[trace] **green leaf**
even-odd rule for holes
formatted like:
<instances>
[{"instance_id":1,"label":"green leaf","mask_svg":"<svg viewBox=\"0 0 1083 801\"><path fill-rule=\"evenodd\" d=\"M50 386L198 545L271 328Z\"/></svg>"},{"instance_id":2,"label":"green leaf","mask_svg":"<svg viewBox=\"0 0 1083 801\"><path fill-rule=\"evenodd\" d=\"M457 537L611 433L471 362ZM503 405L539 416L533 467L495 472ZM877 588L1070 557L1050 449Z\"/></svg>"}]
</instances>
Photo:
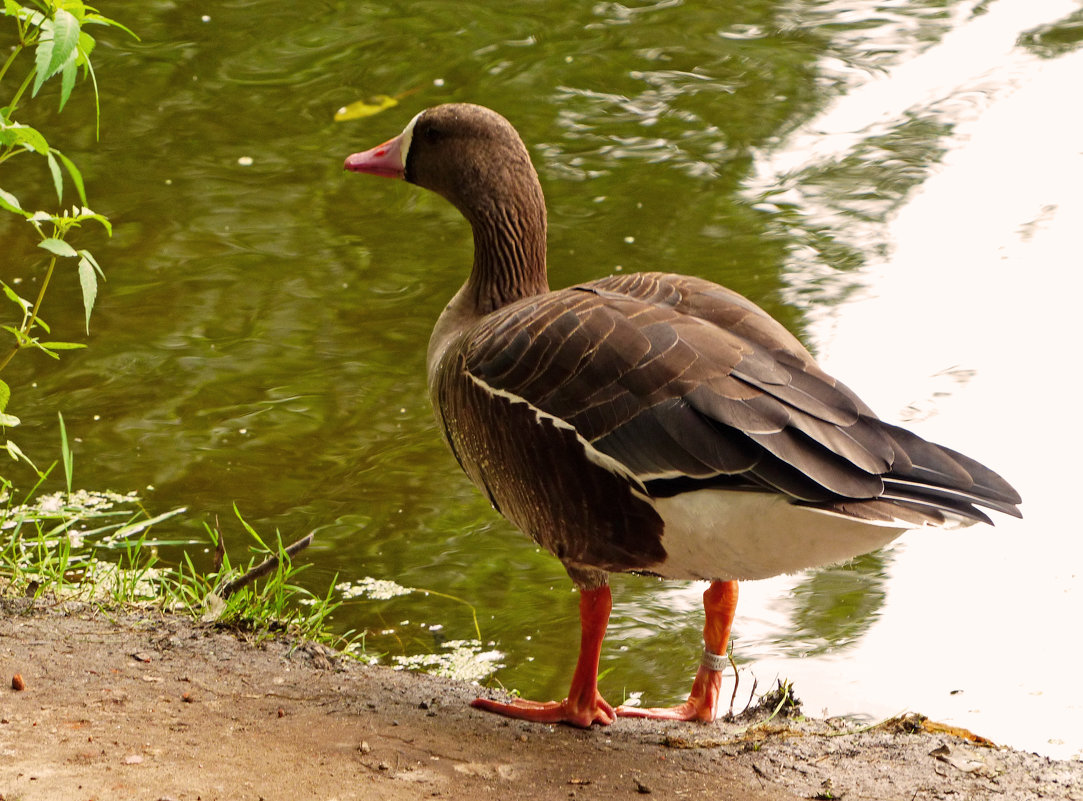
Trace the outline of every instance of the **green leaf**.
<instances>
[{"instance_id":1,"label":"green leaf","mask_svg":"<svg viewBox=\"0 0 1083 801\"><path fill-rule=\"evenodd\" d=\"M0 380L0 413L4 412L9 401L11 394L10 387L2 380Z\"/></svg>"},{"instance_id":2,"label":"green leaf","mask_svg":"<svg viewBox=\"0 0 1083 801\"><path fill-rule=\"evenodd\" d=\"M90 53L93 51L96 45L96 40L89 34L81 30L79 39L77 63L82 67L88 62Z\"/></svg>"},{"instance_id":3,"label":"green leaf","mask_svg":"<svg viewBox=\"0 0 1083 801\"><path fill-rule=\"evenodd\" d=\"M84 18L84 23L98 24L118 28L126 32L138 41L142 41L138 35L121 23L98 13L87 13Z\"/></svg>"},{"instance_id":4,"label":"green leaf","mask_svg":"<svg viewBox=\"0 0 1083 801\"><path fill-rule=\"evenodd\" d=\"M92 262L83 257L79 262L78 272L82 290L85 313L86 330L89 335L89 322L91 314L97 295L97 277L95 273L95 268Z\"/></svg>"},{"instance_id":5,"label":"green leaf","mask_svg":"<svg viewBox=\"0 0 1083 801\"><path fill-rule=\"evenodd\" d=\"M36 76L32 91L32 96L36 96L41 87L47 78L47 72L55 48L53 36L53 24L51 20L44 20L41 26L42 33L35 51Z\"/></svg>"},{"instance_id":6,"label":"green leaf","mask_svg":"<svg viewBox=\"0 0 1083 801\"><path fill-rule=\"evenodd\" d=\"M0 188L0 207L8 211L20 214L26 216L27 213L22 209L20 204L15 196Z\"/></svg>"},{"instance_id":7,"label":"green leaf","mask_svg":"<svg viewBox=\"0 0 1083 801\"><path fill-rule=\"evenodd\" d=\"M78 251L79 255L91 263L98 274L104 281L105 276L100 266L90 251L83 249Z\"/></svg>"},{"instance_id":8,"label":"green leaf","mask_svg":"<svg viewBox=\"0 0 1083 801\"><path fill-rule=\"evenodd\" d=\"M6 283L1 282L4 293L10 300L18 305L22 308L24 313L29 310L31 304L19 295Z\"/></svg>"},{"instance_id":9,"label":"green leaf","mask_svg":"<svg viewBox=\"0 0 1083 801\"><path fill-rule=\"evenodd\" d=\"M52 350L44 346L43 344L36 340L31 340L23 346L32 347L40 351L50 357L56 360L59 360L59 355Z\"/></svg>"},{"instance_id":10,"label":"green leaf","mask_svg":"<svg viewBox=\"0 0 1083 801\"><path fill-rule=\"evenodd\" d=\"M52 20L47 20L41 25L42 37L38 44L35 55L37 73L31 95L36 96L44 82L57 73L75 52L80 30L80 22L73 14L61 8L57 8Z\"/></svg>"},{"instance_id":11,"label":"green leaf","mask_svg":"<svg viewBox=\"0 0 1083 801\"><path fill-rule=\"evenodd\" d=\"M29 150L42 154L48 152L49 147L45 138L40 132L29 126L18 123L13 123L0 128L0 142L6 145L20 145Z\"/></svg>"},{"instance_id":12,"label":"green leaf","mask_svg":"<svg viewBox=\"0 0 1083 801\"><path fill-rule=\"evenodd\" d=\"M78 256L77 251L68 243L60 239L53 237L49 237L40 242L38 246L58 256L65 257L74 257Z\"/></svg>"},{"instance_id":13,"label":"green leaf","mask_svg":"<svg viewBox=\"0 0 1083 801\"><path fill-rule=\"evenodd\" d=\"M82 203L87 204L84 185L81 173L73 162L68 157L58 150L50 150L55 156L59 158L67 170L70 176Z\"/></svg>"},{"instance_id":14,"label":"green leaf","mask_svg":"<svg viewBox=\"0 0 1083 801\"><path fill-rule=\"evenodd\" d=\"M78 210L73 209L74 214L71 219L80 223L89 220L95 221L102 225L106 230L107 234L112 235L112 227L110 222L107 217L92 211L91 209L84 207Z\"/></svg>"},{"instance_id":15,"label":"green leaf","mask_svg":"<svg viewBox=\"0 0 1083 801\"><path fill-rule=\"evenodd\" d=\"M5 14L11 16L19 18L27 22L32 26L36 28L44 18L40 12L23 6L14 0L4 0Z\"/></svg>"},{"instance_id":16,"label":"green leaf","mask_svg":"<svg viewBox=\"0 0 1083 801\"><path fill-rule=\"evenodd\" d=\"M77 59L74 54L69 60L64 63L62 70L62 77L61 90L58 111L62 111L74 87L78 68Z\"/></svg>"},{"instance_id":17,"label":"green leaf","mask_svg":"<svg viewBox=\"0 0 1083 801\"><path fill-rule=\"evenodd\" d=\"M51 151L47 151L46 155L50 171L52 175L54 186L58 199L58 203L62 202L63 198L63 178L60 170L60 166L57 160Z\"/></svg>"},{"instance_id":18,"label":"green leaf","mask_svg":"<svg viewBox=\"0 0 1083 801\"><path fill-rule=\"evenodd\" d=\"M13 0L5 0L5 10L8 15L14 16L22 19L34 28L38 28L45 19L44 15L39 11L22 6Z\"/></svg>"},{"instance_id":19,"label":"green leaf","mask_svg":"<svg viewBox=\"0 0 1083 801\"><path fill-rule=\"evenodd\" d=\"M8 439L3 447L9 454L14 461L24 460L28 464L37 472L37 469L30 460L15 443Z\"/></svg>"},{"instance_id":20,"label":"green leaf","mask_svg":"<svg viewBox=\"0 0 1083 801\"><path fill-rule=\"evenodd\" d=\"M53 350L68 350L83 349L87 347L86 345L81 343L61 342L42 342L38 343L41 347Z\"/></svg>"},{"instance_id":21,"label":"green leaf","mask_svg":"<svg viewBox=\"0 0 1083 801\"><path fill-rule=\"evenodd\" d=\"M19 425L21 421L18 417L0 412L0 427L14 427Z\"/></svg>"},{"instance_id":22,"label":"green leaf","mask_svg":"<svg viewBox=\"0 0 1083 801\"><path fill-rule=\"evenodd\" d=\"M61 439L62 461L65 473L67 490L70 496L73 471L73 455L70 449L65 425L62 415L58 410L58 415Z\"/></svg>"},{"instance_id":23,"label":"green leaf","mask_svg":"<svg viewBox=\"0 0 1083 801\"><path fill-rule=\"evenodd\" d=\"M56 5L70 12L80 20L82 20L86 12L86 6L82 0L59 0Z\"/></svg>"}]
</instances>

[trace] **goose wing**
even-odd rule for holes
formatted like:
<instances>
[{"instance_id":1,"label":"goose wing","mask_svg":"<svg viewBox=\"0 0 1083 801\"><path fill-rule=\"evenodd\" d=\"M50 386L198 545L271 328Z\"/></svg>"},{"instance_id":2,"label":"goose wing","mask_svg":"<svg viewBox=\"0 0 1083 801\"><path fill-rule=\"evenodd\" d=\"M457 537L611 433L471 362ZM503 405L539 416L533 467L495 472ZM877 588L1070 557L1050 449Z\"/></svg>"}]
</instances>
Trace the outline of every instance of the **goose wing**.
<instances>
[{"instance_id":1,"label":"goose wing","mask_svg":"<svg viewBox=\"0 0 1083 801\"><path fill-rule=\"evenodd\" d=\"M849 516L903 520L912 524L941 523L950 518L989 521L978 505L1017 515L1018 495L1003 479L975 461L879 420L853 392L822 371L798 340L753 303L734 292L701 279L656 273L615 276L526 299L486 317L471 335L465 349L465 369L476 382L569 424L586 445L616 462L648 495L663 496L711 486L782 493L792 500Z\"/></svg>"}]
</instances>

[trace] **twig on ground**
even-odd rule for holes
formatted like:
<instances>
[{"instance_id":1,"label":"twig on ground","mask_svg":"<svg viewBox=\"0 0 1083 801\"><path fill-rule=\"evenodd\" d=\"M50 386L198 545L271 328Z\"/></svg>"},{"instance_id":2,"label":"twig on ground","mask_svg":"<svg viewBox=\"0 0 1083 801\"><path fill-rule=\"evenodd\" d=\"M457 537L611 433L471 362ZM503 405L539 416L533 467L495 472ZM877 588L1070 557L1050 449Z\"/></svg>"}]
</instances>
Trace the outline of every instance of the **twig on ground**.
<instances>
[{"instance_id":1,"label":"twig on ground","mask_svg":"<svg viewBox=\"0 0 1083 801\"><path fill-rule=\"evenodd\" d=\"M245 586L274 570L279 563L279 554L270 557L241 576L229 582L220 589L216 594L224 600ZM310 545L314 538L314 533L310 533L304 537L283 549L282 554L291 558Z\"/></svg>"},{"instance_id":2,"label":"twig on ground","mask_svg":"<svg viewBox=\"0 0 1083 801\"><path fill-rule=\"evenodd\" d=\"M226 553L224 543L224 535L219 524L217 514L215 517L215 526L214 530L217 534L217 541L215 549L213 567L214 573L220 573Z\"/></svg>"},{"instance_id":3,"label":"twig on ground","mask_svg":"<svg viewBox=\"0 0 1083 801\"><path fill-rule=\"evenodd\" d=\"M733 646L731 640L730 646L727 652L727 656L734 673L735 681L730 701L728 716L732 719L735 700L739 684L739 676L737 666L733 657Z\"/></svg>"}]
</instances>

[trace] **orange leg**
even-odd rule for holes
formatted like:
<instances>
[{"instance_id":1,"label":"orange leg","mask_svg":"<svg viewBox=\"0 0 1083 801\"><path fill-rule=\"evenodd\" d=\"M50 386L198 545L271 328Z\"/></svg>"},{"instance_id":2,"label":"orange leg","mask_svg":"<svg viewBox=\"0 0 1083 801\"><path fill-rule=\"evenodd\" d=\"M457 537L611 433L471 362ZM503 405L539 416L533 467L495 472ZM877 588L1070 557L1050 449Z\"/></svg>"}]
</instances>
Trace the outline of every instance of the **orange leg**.
<instances>
[{"instance_id":1,"label":"orange leg","mask_svg":"<svg viewBox=\"0 0 1083 801\"><path fill-rule=\"evenodd\" d=\"M580 591L581 642L579 656L567 698L560 702L539 702L517 699L507 703L479 698L471 702L473 707L514 718L546 723L563 723L586 728L593 723L608 725L615 720L614 708L602 698L597 689L597 675L601 649L612 606L611 592L608 584L596 589Z\"/></svg>"},{"instance_id":2,"label":"orange leg","mask_svg":"<svg viewBox=\"0 0 1083 801\"><path fill-rule=\"evenodd\" d=\"M685 703L675 707L659 708L618 707L615 711L618 716L671 720L689 720L712 721L717 717L722 675L721 663L726 651L738 598L737 581L712 582L703 595L706 620L704 630L705 657L697 672L690 695Z\"/></svg>"}]
</instances>

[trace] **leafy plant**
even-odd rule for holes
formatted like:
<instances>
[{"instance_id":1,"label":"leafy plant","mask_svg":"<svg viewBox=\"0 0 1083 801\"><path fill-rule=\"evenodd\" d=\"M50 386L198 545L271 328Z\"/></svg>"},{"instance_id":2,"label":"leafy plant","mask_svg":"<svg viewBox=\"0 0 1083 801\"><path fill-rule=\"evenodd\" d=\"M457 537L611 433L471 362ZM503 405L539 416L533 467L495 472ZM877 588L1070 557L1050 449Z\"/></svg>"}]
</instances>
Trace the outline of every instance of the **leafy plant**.
<instances>
[{"instance_id":1,"label":"leafy plant","mask_svg":"<svg viewBox=\"0 0 1083 801\"><path fill-rule=\"evenodd\" d=\"M308 566L294 563L291 553L298 551L297 544L286 549L277 531L274 543L269 543L233 508L238 520L251 543L249 549L252 556L245 568L239 569L231 563L221 530L204 525L215 552L215 566L209 573L198 569L186 550L184 560L169 577L169 604L175 609L182 609L206 622L213 622L254 632L258 638L286 630L304 637L317 640L331 639L327 632L328 617L340 605L331 599L335 588L333 580L324 596L317 595L297 584L297 578Z\"/></svg>"},{"instance_id":2,"label":"leafy plant","mask_svg":"<svg viewBox=\"0 0 1083 801\"><path fill-rule=\"evenodd\" d=\"M17 157L36 156L45 162L59 206L64 203L65 175L74 189L79 201L71 207L53 211L27 209L12 190L0 182L0 210L21 218L33 228L47 259L36 293L31 300L20 295L13 285L0 281L4 296L15 308L12 319L6 317L0 328L7 336L7 345L0 348L0 372L21 350L32 349L58 359L60 351L84 347L79 343L50 339L51 328L39 314L57 265L72 263L81 287L86 331L97 296L98 279L105 276L91 251L74 247L67 238L85 223L95 223L111 235L110 220L89 208L82 174L70 158L49 143L44 133L16 118L29 99L33 100L50 80L59 79L59 110L63 110L80 76L91 81L95 102L95 131L100 124L99 92L91 58L96 41L87 29L94 25L118 28L134 36L130 30L79 0L36 0L26 7L15 0L4 0L0 17L14 25L15 40L0 68L0 166ZM19 418L6 412L11 396L11 387L0 378L0 428L6 429L19 425ZM40 476L42 471L9 439L1 446L14 460L26 463ZM21 80L10 81L18 64L23 67Z\"/></svg>"},{"instance_id":3,"label":"leafy plant","mask_svg":"<svg viewBox=\"0 0 1083 801\"><path fill-rule=\"evenodd\" d=\"M329 617L341 603L332 599L336 589L333 579L324 595L314 593L296 583L306 566L295 563L279 537L270 544L237 512L237 517L250 543L247 566L233 566L223 545L223 535L217 528L205 527L217 557L210 571L196 566L186 548L177 567L168 566L159 555L159 546L193 546L193 541L150 538L152 528L187 511L180 507L154 517L141 508L137 496L81 491L46 494L0 511L0 595L82 601L105 609L151 604L167 611L185 613L198 620L244 631L260 639L282 632L348 649L356 655L358 637L351 632L339 636L330 632ZM258 561L274 561L273 570L258 572Z\"/></svg>"},{"instance_id":4,"label":"leafy plant","mask_svg":"<svg viewBox=\"0 0 1083 801\"><path fill-rule=\"evenodd\" d=\"M134 590L151 564L144 558L160 545L183 544L171 541L146 539L151 527L186 511L181 507L153 517L142 509L136 495L81 491L40 494L15 505L8 496L5 507L0 507L0 592L37 598L45 593L97 601L101 594L111 594L118 600L136 601ZM99 559L108 554L115 554L112 560Z\"/></svg>"}]
</instances>

